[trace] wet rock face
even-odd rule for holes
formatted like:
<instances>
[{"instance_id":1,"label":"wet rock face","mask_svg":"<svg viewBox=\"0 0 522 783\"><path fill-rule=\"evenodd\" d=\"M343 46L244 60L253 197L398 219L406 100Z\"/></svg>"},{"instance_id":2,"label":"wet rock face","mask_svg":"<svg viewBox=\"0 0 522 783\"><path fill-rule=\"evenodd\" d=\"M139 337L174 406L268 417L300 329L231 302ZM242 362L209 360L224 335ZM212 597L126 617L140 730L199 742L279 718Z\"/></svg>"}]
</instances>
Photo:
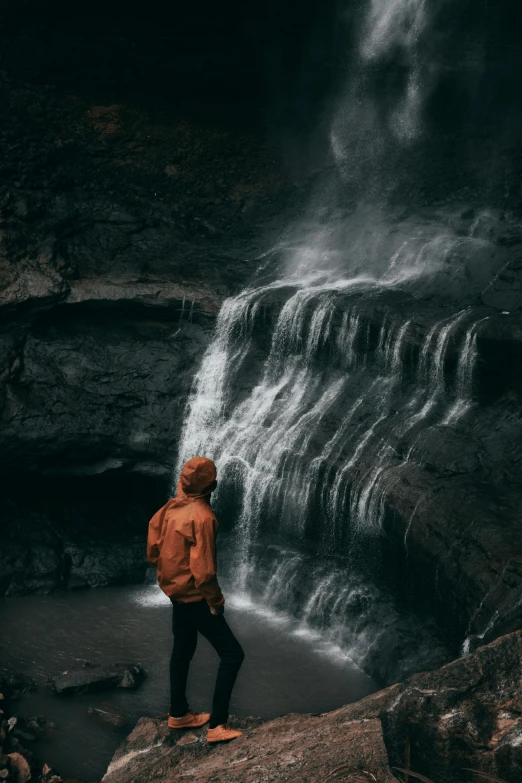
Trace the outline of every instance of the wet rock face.
<instances>
[{"instance_id":1,"label":"wet rock face","mask_svg":"<svg viewBox=\"0 0 522 783\"><path fill-rule=\"evenodd\" d=\"M381 715L385 740L392 765L404 766L404 749L409 742L412 769L421 772L437 780L459 781L469 779L462 768L477 769L500 777L510 783L515 783L520 777L522 734L522 691L520 681L521 667L522 633L518 633L502 637L490 645L480 648L474 655L462 658L434 672L414 676L396 691Z\"/></svg>"},{"instance_id":2,"label":"wet rock face","mask_svg":"<svg viewBox=\"0 0 522 783\"><path fill-rule=\"evenodd\" d=\"M1 590L13 593L143 580L143 547L134 537L143 535L148 519L169 494L183 413L194 373L208 344L221 301L249 276L259 237L279 226L287 185L265 140L249 131L170 117L151 118L144 109L122 105L101 105L45 87L30 87L2 74L0 80L2 106L0 169L0 309L4 318L0 333L0 469L7 485L0 532L2 569ZM127 499L135 480L144 491L132 504ZM84 477L79 498L70 493L76 479ZM40 501L50 487L52 510ZM96 477L111 476L114 481L99 487ZM109 517L102 509L109 504L114 511ZM90 536L85 507L90 506Z\"/></svg>"},{"instance_id":3,"label":"wet rock face","mask_svg":"<svg viewBox=\"0 0 522 783\"><path fill-rule=\"evenodd\" d=\"M152 462L168 460L169 449L194 370L204 350L222 300L252 272L250 259L259 252L258 237L281 223L279 212L286 184L264 139L246 132L170 119L152 120L146 112L121 105L100 106L45 88L34 89L1 75L0 90L4 111L1 124L0 249L1 291L0 304L5 320L0 336L0 366L2 422L6 427L2 466L25 471L34 444L45 441L45 461L53 450L58 458L48 469L79 462L81 472L111 468L91 452L92 441L109 443L122 426L115 409L135 411L134 423L121 434L126 448ZM155 445L151 416L168 435ZM163 390L160 398L147 400L153 387ZM79 421L84 414L83 433L66 419ZM107 422L113 421L113 432L106 432ZM144 472L165 469L145 466Z\"/></svg>"},{"instance_id":4,"label":"wet rock face","mask_svg":"<svg viewBox=\"0 0 522 783\"><path fill-rule=\"evenodd\" d=\"M111 470L131 470L142 475L170 477L185 404L191 385L193 372L205 350L212 321L200 325L188 319L189 303L186 320L182 320L183 301L163 320L144 309L127 312L117 304L105 309L63 306L52 310L34 324L26 337L20 363L8 384L8 397L3 413L3 469L68 476L81 475L98 475Z\"/></svg>"},{"instance_id":5,"label":"wet rock face","mask_svg":"<svg viewBox=\"0 0 522 783\"><path fill-rule=\"evenodd\" d=\"M245 730L245 735L227 747L209 748L205 741L205 729L192 732L188 740L167 728L166 722L143 717L115 755L103 779L108 783L146 782L150 780L167 781L174 775L191 775L202 783L233 781L239 783L252 779L314 783L318 780L359 778L389 782L396 780L391 769L405 766L434 780L462 783L470 780L469 768L498 776L507 783L519 783L522 728L521 678L522 632L504 637L468 656L432 672L415 675L401 685L392 686L357 703L323 715L290 715L257 725L249 719L232 719L233 724Z\"/></svg>"}]
</instances>

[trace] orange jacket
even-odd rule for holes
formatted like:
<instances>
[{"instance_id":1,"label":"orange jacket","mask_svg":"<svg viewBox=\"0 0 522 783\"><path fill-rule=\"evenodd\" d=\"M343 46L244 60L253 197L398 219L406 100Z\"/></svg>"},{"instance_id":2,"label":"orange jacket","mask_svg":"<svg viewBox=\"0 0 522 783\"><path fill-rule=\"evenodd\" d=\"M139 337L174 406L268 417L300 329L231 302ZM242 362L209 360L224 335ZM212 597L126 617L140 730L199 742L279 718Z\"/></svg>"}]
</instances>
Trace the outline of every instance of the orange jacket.
<instances>
[{"instance_id":1,"label":"orange jacket","mask_svg":"<svg viewBox=\"0 0 522 783\"><path fill-rule=\"evenodd\" d=\"M216 575L216 540L218 525L209 501L210 495L216 484L216 467L212 461L204 457L197 457L188 461L183 467L175 496L153 516L149 524L147 555L149 562L156 566L159 586L169 598L184 602L193 602L205 599L212 608L224 605L224 599Z\"/></svg>"}]
</instances>

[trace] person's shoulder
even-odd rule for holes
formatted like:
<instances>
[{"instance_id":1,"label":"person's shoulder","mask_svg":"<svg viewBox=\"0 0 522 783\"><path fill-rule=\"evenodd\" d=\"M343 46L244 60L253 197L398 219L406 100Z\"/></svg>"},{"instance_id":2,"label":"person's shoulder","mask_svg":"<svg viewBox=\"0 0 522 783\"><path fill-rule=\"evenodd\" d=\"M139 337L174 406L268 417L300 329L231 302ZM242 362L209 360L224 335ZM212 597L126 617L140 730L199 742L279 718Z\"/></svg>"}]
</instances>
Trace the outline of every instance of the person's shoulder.
<instances>
[{"instance_id":1,"label":"person's shoulder","mask_svg":"<svg viewBox=\"0 0 522 783\"><path fill-rule=\"evenodd\" d=\"M194 518L197 523L206 524L215 523L216 519L215 513L209 503L201 500L194 503Z\"/></svg>"}]
</instances>

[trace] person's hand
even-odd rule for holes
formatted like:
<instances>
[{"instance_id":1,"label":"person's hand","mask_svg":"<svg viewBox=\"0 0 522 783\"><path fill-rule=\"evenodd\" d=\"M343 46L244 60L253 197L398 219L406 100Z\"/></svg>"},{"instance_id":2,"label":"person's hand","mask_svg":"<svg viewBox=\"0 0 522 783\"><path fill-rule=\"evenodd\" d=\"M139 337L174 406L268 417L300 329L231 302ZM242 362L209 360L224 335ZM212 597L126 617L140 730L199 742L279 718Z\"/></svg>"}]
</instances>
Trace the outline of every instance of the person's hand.
<instances>
[{"instance_id":1,"label":"person's hand","mask_svg":"<svg viewBox=\"0 0 522 783\"><path fill-rule=\"evenodd\" d=\"M216 616L223 615L224 611L224 605L223 605L216 607L212 607L211 605L210 609L211 613Z\"/></svg>"}]
</instances>

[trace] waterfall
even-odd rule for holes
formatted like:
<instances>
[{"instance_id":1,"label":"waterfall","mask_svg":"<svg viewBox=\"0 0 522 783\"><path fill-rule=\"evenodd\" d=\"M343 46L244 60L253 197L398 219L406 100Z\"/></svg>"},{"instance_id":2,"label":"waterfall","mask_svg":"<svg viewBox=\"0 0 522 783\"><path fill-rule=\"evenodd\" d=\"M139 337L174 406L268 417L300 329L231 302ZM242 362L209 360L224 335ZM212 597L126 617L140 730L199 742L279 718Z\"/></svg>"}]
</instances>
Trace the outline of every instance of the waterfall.
<instances>
[{"instance_id":1,"label":"waterfall","mask_svg":"<svg viewBox=\"0 0 522 783\"><path fill-rule=\"evenodd\" d=\"M227 533L222 553L227 589L234 600L249 601L254 608L293 618L296 633L311 634L364 666L375 656L385 680L398 675L390 662L399 648L405 660L404 637L415 636L416 660L429 663L440 648L432 632L402 614L379 582L384 523L393 487L422 463L421 443L432 428L461 426L473 405L478 330L484 320L472 307L484 281L468 271L489 241L475 235L475 225L466 233L449 212L413 219L360 195L371 178L378 182L395 149L422 137L422 106L430 88L423 40L434 10L425 0L367 0L358 24L349 84L340 98L331 124L330 141L339 175L330 189L357 194L348 211L331 209L331 220L311 218L288 231L288 239L263 255L249 287L223 303L212 340L201 362L188 403L178 457L178 469L188 459L201 453L215 460L220 475L215 503ZM372 79L399 52L400 68L396 89L381 106ZM408 556L408 535L423 494L415 503L400 539ZM390 647L386 665L378 648Z\"/></svg>"},{"instance_id":2,"label":"waterfall","mask_svg":"<svg viewBox=\"0 0 522 783\"><path fill-rule=\"evenodd\" d=\"M334 637L361 664L368 653L369 617L350 620L349 601L356 584L373 596L373 608L378 602L368 571L378 553L388 490L415 459L415 442L427 428L456 421L453 387L457 388L457 404L472 405L470 378L476 354L473 348L478 323L467 308L433 323L418 343L416 314L401 317L391 309L378 327L365 305L366 297L375 287L351 286L346 279L297 286L290 278L248 290L225 302L218 319L215 336L203 358L188 405L178 464L200 453L215 459L219 470L218 509L223 495L233 492L237 511L227 543L227 581L235 595L254 595L257 604L288 610L301 619L301 631L317 626L330 640ZM307 570L305 595L298 597L309 538L318 541L322 553ZM460 355L455 379L447 376L449 346ZM267 547L280 546L285 555L274 555L269 566L266 562ZM324 556L344 559L344 564L325 569ZM254 376L247 360L252 352L258 356ZM266 344L264 359L258 355Z\"/></svg>"},{"instance_id":3,"label":"waterfall","mask_svg":"<svg viewBox=\"0 0 522 783\"><path fill-rule=\"evenodd\" d=\"M487 320L488 316L480 319L471 325L468 330L460 353L458 364L456 387L456 400L449 410L443 423L446 425L454 424L468 412L472 405L473 375L478 352L477 349L477 334L480 324Z\"/></svg>"},{"instance_id":4,"label":"waterfall","mask_svg":"<svg viewBox=\"0 0 522 783\"><path fill-rule=\"evenodd\" d=\"M421 61L419 50L419 41L427 20L427 0L371 0L361 47L362 61L378 61L388 56L393 49L400 48L405 56L408 64L408 74L404 90L390 116L389 127L394 135L404 141L411 141L421 132L421 114L424 97Z\"/></svg>"},{"instance_id":5,"label":"waterfall","mask_svg":"<svg viewBox=\"0 0 522 783\"><path fill-rule=\"evenodd\" d=\"M428 0L369 0L363 7L355 41L347 42L347 47L353 50L349 79L338 102L338 108L331 127L330 138L331 148L340 173L345 181L364 187L368 178L381 177L381 169L388 167L387 159L397 145L407 146L421 137L423 129L423 110L427 97L431 92L436 71L429 58L429 49L423 45L429 22L437 4L432 4L428 14ZM376 74L392 62L400 63L400 87L394 82L393 89L385 98L376 93Z\"/></svg>"}]
</instances>

